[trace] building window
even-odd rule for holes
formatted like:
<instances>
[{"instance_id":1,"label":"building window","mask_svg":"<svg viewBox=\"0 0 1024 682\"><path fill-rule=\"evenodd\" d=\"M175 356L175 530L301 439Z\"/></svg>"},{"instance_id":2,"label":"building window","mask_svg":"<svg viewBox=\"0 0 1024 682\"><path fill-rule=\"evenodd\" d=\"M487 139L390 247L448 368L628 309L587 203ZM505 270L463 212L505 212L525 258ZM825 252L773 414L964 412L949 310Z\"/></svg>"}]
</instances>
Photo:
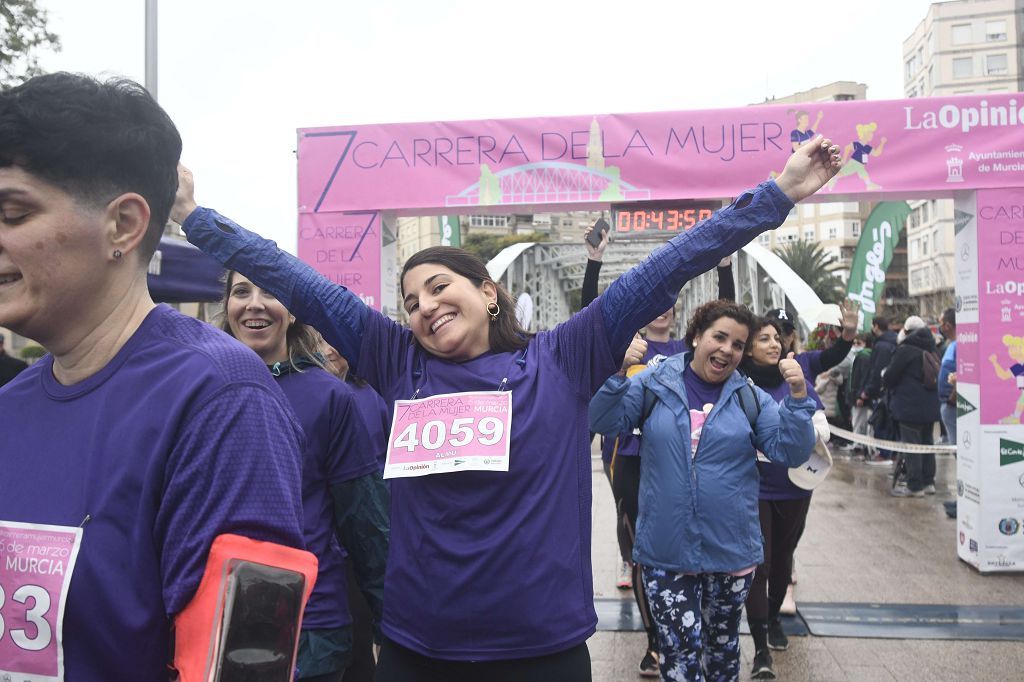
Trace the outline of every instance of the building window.
<instances>
[{"instance_id":1,"label":"building window","mask_svg":"<svg viewBox=\"0 0 1024 682\"><path fill-rule=\"evenodd\" d=\"M851 231L852 237L857 238L860 236L860 231L861 227L859 221L851 221Z\"/></svg>"},{"instance_id":2,"label":"building window","mask_svg":"<svg viewBox=\"0 0 1024 682\"><path fill-rule=\"evenodd\" d=\"M833 225L828 228L828 239L833 240L838 238L838 232L837 227Z\"/></svg>"},{"instance_id":3,"label":"building window","mask_svg":"<svg viewBox=\"0 0 1024 682\"><path fill-rule=\"evenodd\" d=\"M497 216L487 215L483 216L479 215L474 215L470 217L470 225L473 227L507 227L509 222L509 216Z\"/></svg>"},{"instance_id":4,"label":"building window","mask_svg":"<svg viewBox=\"0 0 1024 682\"><path fill-rule=\"evenodd\" d=\"M922 256L927 256L929 251L929 240L927 235L924 235L921 239Z\"/></svg>"},{"instance_id":5,"label":"building window","mask_svg":"<svg viewBox=\"0 0 1024 682\"><path fill-rule=\"evenodd\" d=\"M986 75L1004 75L1008 73L1007 55L1003 53L1001 54L991 54L986 56Z\"/></svg>"},{"instance_id":6,"label":"building window","mask_svg":"<svg viewBox=\"0 0 1024 682\"><path fill-rule=\"evenodd\" d=\"M999 20L995 21L990 21L986 22L986 42L993 42L1006 40L1007 36L1006 29L1006 24L1005 20Z\"/></svg>"},{"instance_id":7,"label":"building window","mask_svg":"<svg viewBox=\"0 0 1024 682\"><path fill-rule=\"evenodd\" d=\"M973 74L973 62L972 58L969 57L965 58L954 58L952 61L954 78L970 78Z\"/></svg>"},{"instance_id":8,"label":"building window","mask_svg":"<svg viewBox=\"0 0 1024 682\"><path fill-rule=\"evenodd\" d=\"M972 42L971 29L971 24L959 24L952 26L952 41L954 45L964 45Z\"/></svg>"},{"instance_id":9,"label":"building window","mask_svg":"<svg viewBox=\"0 0 1024 682\"><path fill-rule=\"evenodd\" d=\"M763 233L759 238L761 245L767 247L770 243L770 237L771 237L770 233Z\"/></svg>"},{"instance_id":10,"label":"building window","mask_svg":"<svg viewBox=\"0 0 1024 682\"><path fill-rule=\"evenodd\" d=\"M816 237L815 231L815 227L804 227L804 241L814 241Z\"/></svg>"}]
</instances>

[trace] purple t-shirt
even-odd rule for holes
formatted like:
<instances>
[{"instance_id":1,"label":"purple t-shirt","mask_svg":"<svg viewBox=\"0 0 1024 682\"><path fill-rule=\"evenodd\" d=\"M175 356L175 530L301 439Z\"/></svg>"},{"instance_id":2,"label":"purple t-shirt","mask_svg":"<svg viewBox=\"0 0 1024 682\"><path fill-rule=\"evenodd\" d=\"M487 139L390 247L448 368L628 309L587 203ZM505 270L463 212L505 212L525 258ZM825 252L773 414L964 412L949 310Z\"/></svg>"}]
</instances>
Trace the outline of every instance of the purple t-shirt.
<instances>
[{"instance_id":1,"label":"purple t-shirt","mask_svg":"<svg viewBox=\"0 0 1024 682\"><path fill-rule=\"evenodd\" d=\"M723 384L721 383L716 384L707 382L697 375L688 362L684 370L684 383L688 403L691 408L700 410L706 404L715 405L719 400Z\"/></svg>"},{"instance_id":2,"label":"purple t-shirt","mask_svg":"<svg viewBox=\"0 0 1024 682\"><path fill-rule=\"evenodd\" d=\"M640 438L627 431L613 438L602 436L601 444L602 448L602 460L610 462L614 453L617 456L639 456ZM648 347L641 363L638 367L642 370L656 356L670 357L686 350L685 340L679 339L670 339L663 342L648 340Z\"/></svg>"},{"instance_id":3,"label":"purple t-shirt","mask_svg":"<svg viewBox=\"0 0 1024 682\"><path fill-rule=\"evenodd\" d=\"M299 448L302 434L289 405L256 355L220 331L162 305L153 310L114 358L98 373L72 386L60 385L52 375L52 357L47 356L0 391L0 449L5 467L0 482L0 520L77 527L88 517L69 589L63 627L63 644L68 680L167 680L169 621L189 603L204 572L209 545L219 534L232 533L302 548ZM5 617L15 606L8 594Z\"/></svg>"},{"instance_id":4,"label":"purple t-shirt","mask_svg":"<svg viewBox=\"0 0 1024 682\"><path fill-rule=\"evenodd\" d=\"M350 382L346 382L353 392L353 398L367 428L367 436L372 450L376 455L379 470L383 471L385 465L388 440L392 419L392 412L388 404L372 387L367 384L360 386Z\"/></svg>"},{"instance_id":5,"label":"purple t-shirt","mask_svg":"<svg viewBox=\"0 0 1024 682\"><path fill-rule=\"evenodd\" d=\"M470 471L390 480L392 524L385 590L383 633L398 644L428 656L461 660L490 660L547 655L583 642L596 630L591 563L591 470L587 410L591 396L616 368L598 300L568 321L534 337L525 351L484 354L466 362L450 362L422 352L409 330L377 314L365 316L359 371L389 401L444 393L498 390L504 378L513 397L509 472Z\"/></svg>"},{"instance_id":6,"label":"purple t-shirt","mask_svg":"<svg viewBox=\"0 0 1024 682\"><path fill-rule=\"evenodd\" d=\"M763 500L775 500L798 499L812 496L812 491L802 488L793 484L789 477L789 468L784 465L772 462L766 462L758 460L757 465L760 477L759 498ZM777 402L781 403L790 393L789 386L785 381L773 387L759 386ZM811 383L807 381L808 396L814 400L817 410L822 410L823 406Z\"/></svg>"},{"instance_id":7,"label":"purple t-shirt","mask_svg":"<svg viewBox=\"0 0 1024 682\"><path fill-rule=\"evenodd\" d=\"M334 533L333 503L328 486L378 472L376 454L367 437L368 430L356 405L351 387L319 367L309 367L300 372L292 372L277 377L277 382L290 402L306 436L302 467L304 526L306 546L318 558L318 577L303 616L302 629L340 628L352 622L347 603L343 555Z\"/></svg>"}]
</instances>

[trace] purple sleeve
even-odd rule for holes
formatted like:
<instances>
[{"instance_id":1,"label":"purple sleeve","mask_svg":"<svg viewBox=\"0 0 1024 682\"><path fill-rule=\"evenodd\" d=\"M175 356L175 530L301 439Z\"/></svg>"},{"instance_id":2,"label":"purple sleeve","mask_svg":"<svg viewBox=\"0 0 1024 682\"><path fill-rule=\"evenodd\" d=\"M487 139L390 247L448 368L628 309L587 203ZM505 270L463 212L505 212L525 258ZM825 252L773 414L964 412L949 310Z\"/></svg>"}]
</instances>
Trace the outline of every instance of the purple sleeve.
<instances>
[{"instance_id":1,"label":"purple sleeve","mask_svg":"<svg viewBox=\"0 0 1024 682\"><path fill-rule=\"evenodd\" d=\"M345 357L358 374L365 376L360 361L362 327L370 317L396 324L362 302L359 297L345 287L332 282L301 260L279 249L275 243L245 229L211 209L200 207L192 212L181 226L188 240L229 269L238 271L260 287L274 294L290 312L301 321L314 327Z\"/></svg>"},{"instance_id":2,"label":"purple sleeve","mask_svg":"<svg viewBox=\"0 0 1024 682\"><path fill-rule=\"evenodd\" d=\"M811 380L815 379L823 371L821 365L820 358L822 351L805 351L795 356L795 360L800 364L806 379Z\"/></svg>"},{"instance_id":3,"label":"purple sleeve","mask_svg":"<svg viewBox=\"0 0 1024 682\"><path fill-rule=\"evenodd\" d=\"M347 386L339 381L339 390L333 391L331 406L331 430L325 469L327 481L330 485L350 480L378 471L376 447L370 443L369 429L356 404L353 391Z\"/></svg>"},{"instance_id":4,"label":"purple sleeve","mask_svg":"<svg viewBox=\"0 0 1024 682\"><path fill-rule=\"evenodd\" d=\"M608 344L608 335L604 329L603 300L600 296L595 302L566 321L556 326L551 332L538 334L538 344L549 349L562 371L569 379L578 394L588 401L610 375L617 371L618 365Z\"/></svg>"},{"instance_id":5,"label":"purple sleeve","mask_svg":"<svg viewBox=\"0 0 1024 682\"><path fill-rule=\"evenodd\" d=\"M168 616L178 614L191 600L201 580L212 541L221 534L229 533L304 549L302 526L300 446L304 438L286 403L263 384L247 383L227 386L196 407L186 419L181 435L165 466L165 483L153 528L163 576L163 594Z\"/></svg>"},{"instance_id":6,"label":"purple sleeve","mask_svg":"<svg viewBox=\"0 0 1024 682\"><path fill-rule=\"evenodd\" d=\"M794 205L773 180L769 181L742 195L728 207L723 208L693 228L677 236L614 281L598 299L603 300L604 320L610 347L615 358L620 362L635 332L673 305L683 285L693 278L712 269L722 258L735 252L766 230L778 227L785 219Z\"/></svg>"}]
</instances>

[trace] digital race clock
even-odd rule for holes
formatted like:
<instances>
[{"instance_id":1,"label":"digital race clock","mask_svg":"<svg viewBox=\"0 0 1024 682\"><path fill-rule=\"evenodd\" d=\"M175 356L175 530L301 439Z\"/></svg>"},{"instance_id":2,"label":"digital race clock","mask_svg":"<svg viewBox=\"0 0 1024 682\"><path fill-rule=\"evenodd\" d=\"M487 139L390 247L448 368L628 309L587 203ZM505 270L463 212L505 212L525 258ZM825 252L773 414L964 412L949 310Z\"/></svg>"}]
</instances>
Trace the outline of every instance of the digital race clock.
<instances>
[{"instance_id":1,"label":"digital race clock","mask_svg":"<svg viewBox=\"0 0 1024 682\"><path fill-rule=\"evenodd\" d=\"M723 205L720 201L698 201L642 202L623 204L613 204L611 208L612 216L613 234L618 238L668 238L679 232L687 230L709 217Z\"/></svg>"}]
</instances>

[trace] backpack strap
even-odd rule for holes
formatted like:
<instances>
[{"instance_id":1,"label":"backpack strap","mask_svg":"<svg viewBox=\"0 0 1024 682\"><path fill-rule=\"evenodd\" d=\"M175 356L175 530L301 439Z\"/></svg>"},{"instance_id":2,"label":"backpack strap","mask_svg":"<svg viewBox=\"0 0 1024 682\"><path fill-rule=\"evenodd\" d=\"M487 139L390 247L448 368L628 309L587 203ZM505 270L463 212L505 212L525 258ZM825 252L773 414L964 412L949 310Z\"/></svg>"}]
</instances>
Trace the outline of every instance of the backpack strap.
<instances>
[{"instance_id":1,"label":"backpack strap","mask_svg":"<svg viewBox=\"0 0 1024 682\"><path fill-rule=\"evenodd\" d=\"M745 387L737 392L739 402L750 425L752 430L755 430L757 420L760 413L761 407L751 378L747 377Z\"/></svg>"}]
</instances>

